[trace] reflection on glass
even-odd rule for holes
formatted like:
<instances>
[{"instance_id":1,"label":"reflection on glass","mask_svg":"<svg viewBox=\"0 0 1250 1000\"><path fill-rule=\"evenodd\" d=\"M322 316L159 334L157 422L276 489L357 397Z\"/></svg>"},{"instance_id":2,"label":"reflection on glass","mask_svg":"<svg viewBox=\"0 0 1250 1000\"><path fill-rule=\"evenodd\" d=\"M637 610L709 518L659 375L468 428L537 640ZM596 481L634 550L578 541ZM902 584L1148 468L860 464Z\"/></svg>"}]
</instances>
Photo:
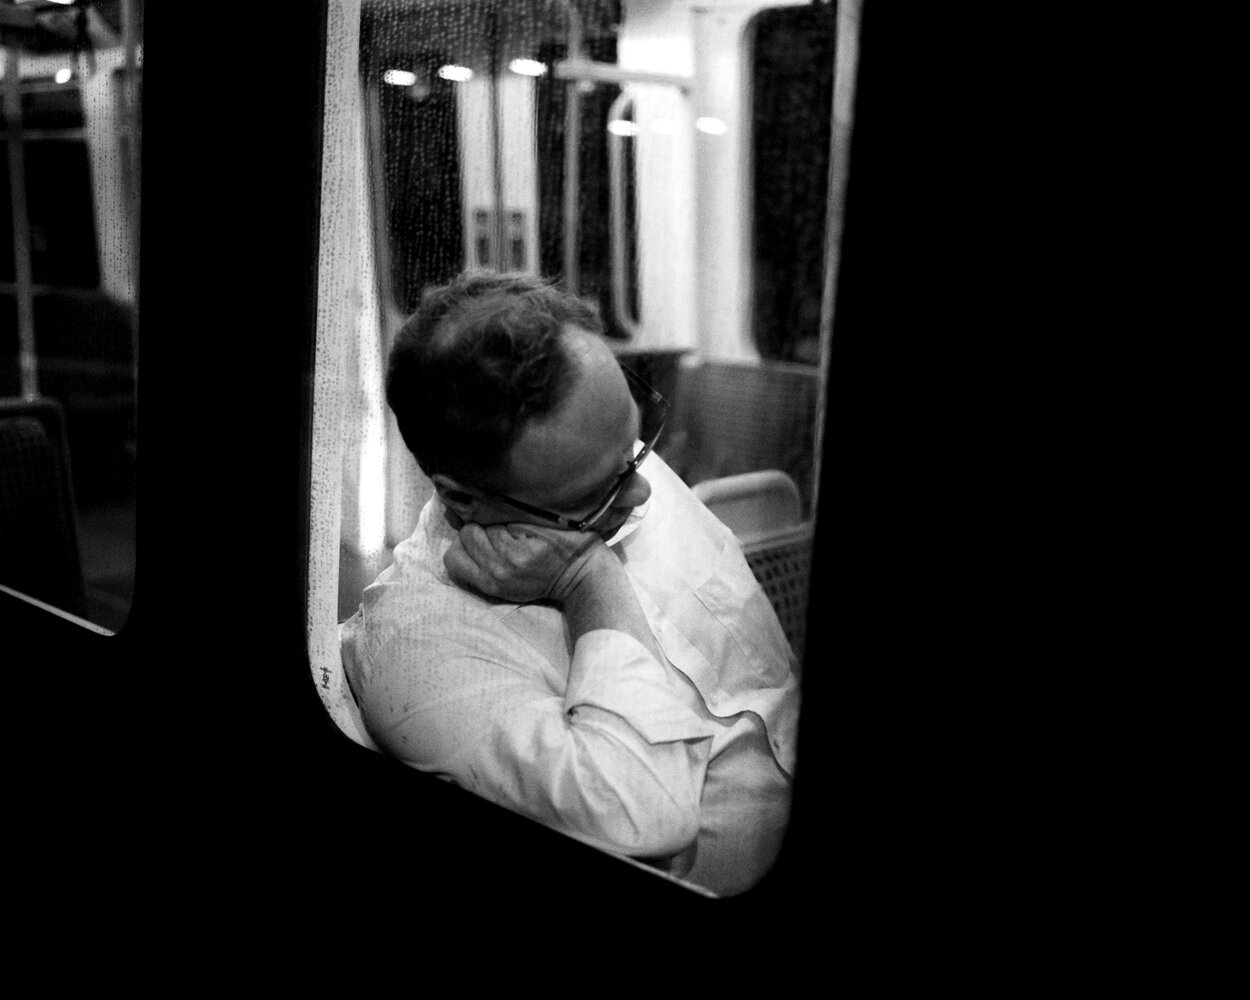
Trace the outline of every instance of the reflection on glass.
<instances>
[{"instance_id":1,"label":"reflection on glass","mask_svg":"<svg viewBox=\"0 0 1250 1000\"><path fill-rule=\"evenodd\" d=\"M133 593L135 564L136 358L138 303L139 152L141 129L142 2L129 1L88 6L68 19L54 8L31 9L31 27L6 31L2 53L6 115L0 130L0 458L3 512L0 516L0 583L115 632L125 623Z\"/></svg>"}]
</instances>

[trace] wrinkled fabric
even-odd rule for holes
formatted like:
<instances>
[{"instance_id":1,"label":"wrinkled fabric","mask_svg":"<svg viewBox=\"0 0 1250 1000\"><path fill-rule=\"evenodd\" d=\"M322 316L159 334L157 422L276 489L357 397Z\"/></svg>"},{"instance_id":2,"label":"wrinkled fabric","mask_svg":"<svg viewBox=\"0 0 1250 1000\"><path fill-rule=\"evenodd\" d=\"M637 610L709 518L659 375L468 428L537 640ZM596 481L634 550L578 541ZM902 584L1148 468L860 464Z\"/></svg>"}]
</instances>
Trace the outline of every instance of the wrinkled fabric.
<instances>
[{"instance_id":1,"label":"wrinkled fabric","mask_svg":"<svg viewBox=\"0 0 1250 1000\"><path fill-rule=\"evenodd\" d=\"M396 548L393 564L364 593L361 608L342 628L345 671L370 734L381 748L409 764L599 847L646 859L722 895L742 891L758 880L776 858L788 818L799 704L796 662L775 615L729 530L715 518L655 453L642 470L653 487L647 517L612 549L622 561L665 661L660 662L632 636L609 629L591 631L572 643L562 612L548 603L513 604L481 597L450 582L442 557L456 537L437 495L425 506L413 534Z\"/></svg>"}]
</instances>

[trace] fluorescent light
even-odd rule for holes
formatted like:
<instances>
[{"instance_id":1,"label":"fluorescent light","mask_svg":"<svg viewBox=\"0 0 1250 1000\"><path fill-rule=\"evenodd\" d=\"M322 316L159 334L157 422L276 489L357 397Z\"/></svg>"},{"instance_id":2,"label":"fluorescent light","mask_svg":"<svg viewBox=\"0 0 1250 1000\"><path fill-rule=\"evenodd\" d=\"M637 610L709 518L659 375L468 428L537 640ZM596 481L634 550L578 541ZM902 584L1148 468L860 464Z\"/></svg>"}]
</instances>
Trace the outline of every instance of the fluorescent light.
<instances>
[{"instance_id":1,"label":"fluorescent light","mask_svg":"<svg viewBox=\"0 0 1250 1000\"><path fill-rule=\"evenodd\" d=\"M638 134L639 129L635 123L622 119L610 120L607 126L609 132L615 135L622 136L634 136Z\"/></svg>"},{"instance_id":2,"label":"fluorescent light","mask_svg":"<svg viewBox=\"0 0 1250 1000\"><path fill-rule=\"evenodd\" d=\"M389 69L384 72L383 79L385 83L397 86L411 86L416 83L417 78L415 73L409 71L397 69Z\"/></svg>"},{"instance_id":3,"label":"fluorescent light","mask_svg":"<svg viewBox=\"0 0 1250 1000\"><path fill-rule=\"evenodd\" d=\"M54 76L55 83L62 84L69 82L72 77L72 70L68 67L64 67L57 70Z\"/></svg>"},{"instance_id":4,"label":"fluorescent light","mask_svg":"<svg viewBox=\"0 0 1250 1000\"><path fill-rule=\"evenodd\" d=\"M544 75L547 71L547 67L545 63L530 59L519 58L513 60L508 64L511 71L519 75L537 77Z\"/></svg>"},{"instance_id":5,"label":"fluorescent light","mask_svg":"<svg viewBox=\"0 0 1250 1000\"><path fill-rule=\"evenodd\" d=\"M471 79L474 75L471 69L463 66L452 64L448 64L439 68L438 72L438 76L443 79L455 82L465 82Z\"/></svg>"},{"instance_id":6,"label":"fluorescent light","mask_svg":"<svg viewBox=\"0 0 1250 1000\"><path fill-rule=\"evenodd\" d=\"M728 127L725 122L720 119L712 117L700 117L696 119L695 126L699 131L713 135L720 135L724 134L728 131Z\"/></svg>"}]
</instances>

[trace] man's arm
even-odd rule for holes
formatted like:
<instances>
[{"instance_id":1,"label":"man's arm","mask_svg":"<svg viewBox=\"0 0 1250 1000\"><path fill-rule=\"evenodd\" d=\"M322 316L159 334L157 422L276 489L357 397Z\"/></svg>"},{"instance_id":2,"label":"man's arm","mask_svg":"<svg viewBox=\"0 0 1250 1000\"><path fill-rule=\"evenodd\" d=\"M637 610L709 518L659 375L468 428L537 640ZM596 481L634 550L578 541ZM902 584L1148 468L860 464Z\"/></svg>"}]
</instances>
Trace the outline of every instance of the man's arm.
<instances>
[{"instance_id":1,"label":"man's arm","mask_svg":"<svg viewBox=\"0 0 1250 1000\"><path fill-rule=\"evenodd\" d=\"M368 669L353 668L353 685L370 733L382 749L421 770L446 776L470 791L605 849L642 857L673 856L693 842L699 829L699 807L709 748L705 723L684 706L654 658L635 639L612 630L594 630L576 640L565 694L544 678L543 653L512 631L483 628L481 617L463 618L452 607L441 617L435 636L426 629L400 631L368 654ZM355 663L359 653L349 641L346 659Z\"/></svg>"},{"instance_id":2,"label":"man's arm","mask_svg":"<svg viewBox=\"0 0 1250 1000\"><path fill-rule=\"evenodd\" d=\"M399 631L370 652L358 693L372 737L384 748L417 768L449 776L463 787L601 847L643 857L677 854L697 837L700 799L707 762L709 725L691 709L682 681L660 660L644 615L621 563L598 537L555 532L554 545L536 529L467 527L444 561L459 586L516 601L542 595L559 608L533 609L534 616L564 614L574 644L563 691L544 675L565 669L511 630L498 628L479 604L449 590L422 611L423 628Z\"/></svg>"}]
</instances>

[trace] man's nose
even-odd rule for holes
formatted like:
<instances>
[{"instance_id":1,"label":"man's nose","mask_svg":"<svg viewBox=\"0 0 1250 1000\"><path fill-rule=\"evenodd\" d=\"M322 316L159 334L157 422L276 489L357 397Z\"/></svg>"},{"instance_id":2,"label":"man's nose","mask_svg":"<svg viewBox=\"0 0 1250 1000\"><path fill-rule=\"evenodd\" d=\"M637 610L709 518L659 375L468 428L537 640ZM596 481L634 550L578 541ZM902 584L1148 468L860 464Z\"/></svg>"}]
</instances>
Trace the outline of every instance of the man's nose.
<instances>
[{"instance_id":1,"label":"man's nose","mask_svg":"<svg viewBox=\"0 0 1250 1000\"><path fill-rule=\"evenodd\" d=\"M633 508L641 505L647 501L651 493L651 488L647 479L639 473L634 474L621 490L613 504L613 508Z\"/></svg>"}]
</instances>

